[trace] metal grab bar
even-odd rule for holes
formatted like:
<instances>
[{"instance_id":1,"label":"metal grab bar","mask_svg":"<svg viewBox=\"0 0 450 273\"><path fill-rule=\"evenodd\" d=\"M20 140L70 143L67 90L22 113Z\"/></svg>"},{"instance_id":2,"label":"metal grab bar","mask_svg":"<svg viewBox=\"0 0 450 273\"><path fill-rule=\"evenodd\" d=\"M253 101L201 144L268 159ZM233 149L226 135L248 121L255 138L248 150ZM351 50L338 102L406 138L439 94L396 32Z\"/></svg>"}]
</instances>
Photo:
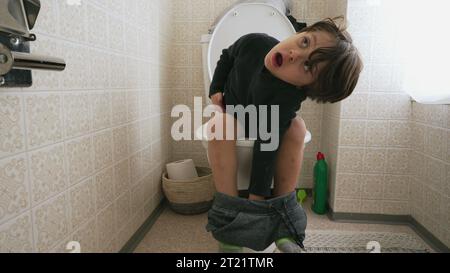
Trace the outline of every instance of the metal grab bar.
<instances>
[{"instance_id":1,"label":"metal grab bar","mask_svg":"<svg viewBox=\"0 0 450 273\"><path fill-rule=\"evenodd\" d=\"M41 8L40 0L0 0L0 88L25 87L30 87L33 83L31 70L36 69L54 71L63 71L67 67L64 59L34 54L30 53L30 42L36 41L36 35L30 32L34 27Z\"/></svg>"},{"instance_id":2,"label":"metal grab bar","mask_svg":"<svg viewBox=\"0 0 450 273\"><path fill-rule=\"evenodd\" d=\"M12 52L13 63L12 68L15 69L26 69L24 70L33 69L38 69L56 71L63 71L67 65L63 59L59 58L32 54L19 52Z\"/></svg>"},{"instance_id":3,"label":"metal grab bar","mask_svg":"<svg viewBox=\"0 0 450 273\"><path fill-rule=\"evenodd\" d=\"M65 61L60 58L38 55L28 53L18 52L12 51L8 48L0 43L0 75L4 75L8 73L13 69L27 70L36 69L55 71L62 71L65 69L66 65Z\"/></svg>"}]
</instances>

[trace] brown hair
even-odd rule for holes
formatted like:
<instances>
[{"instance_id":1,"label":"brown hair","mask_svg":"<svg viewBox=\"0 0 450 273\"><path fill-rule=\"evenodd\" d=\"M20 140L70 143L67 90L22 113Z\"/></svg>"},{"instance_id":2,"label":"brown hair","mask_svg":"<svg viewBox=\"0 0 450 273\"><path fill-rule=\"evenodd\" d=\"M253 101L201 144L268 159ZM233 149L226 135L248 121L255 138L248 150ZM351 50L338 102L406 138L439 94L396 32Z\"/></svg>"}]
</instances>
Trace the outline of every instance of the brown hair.
<instances>
[{"instance_id":1,"label":"brown hair","mask_svg":"<svg viewBox=\"0 0 450 273\"><path fill-rule=\"evenodd\" d=\"M351 95L357 84L361 72L363 68L363 63L360 55L353 43L351 36L344 28L340 28L334 21L338 19L343 19L342 15L341 17L332 18L327 18L301 30L301 32L309 32L324 31L332 35L336 39L336 43L334 47L325 47L316 49L310 56L308 63L313 72L316 70L318 64L324 62L325 65L319 73L316 81L312 84L306 87L307 96L314 101L325 103L335 103L343 100Z\"/></svg>"}]
</instances>

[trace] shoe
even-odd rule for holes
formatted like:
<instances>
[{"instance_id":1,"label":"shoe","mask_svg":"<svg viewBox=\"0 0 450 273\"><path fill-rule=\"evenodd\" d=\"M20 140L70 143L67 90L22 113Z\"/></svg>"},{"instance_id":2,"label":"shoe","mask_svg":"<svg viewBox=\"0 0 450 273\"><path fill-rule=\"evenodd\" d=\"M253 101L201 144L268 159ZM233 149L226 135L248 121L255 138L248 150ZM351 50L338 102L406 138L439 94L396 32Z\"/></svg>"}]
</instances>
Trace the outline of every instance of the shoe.
<instances>
[{"instance_id":1,"label":"shoe","mask_svg":"<svg viewBox=\"0 0 450 273\"><path fill-rule=\"evenodd\" d=\"M278 249L281 253L302 253L302 250L292 239L288 238L283 238L276 241L276 245Z\"/></svg>"},{"instance_id":2,"label":"shoe","mask_svg":"<svg viewBox=\"0 0 450 273\"><path fill-rule=\"evenodd\" d=\"M231 245L220 242L219 243L219 253L243 253L243 247Z\"/></svg>"}]
</instances>

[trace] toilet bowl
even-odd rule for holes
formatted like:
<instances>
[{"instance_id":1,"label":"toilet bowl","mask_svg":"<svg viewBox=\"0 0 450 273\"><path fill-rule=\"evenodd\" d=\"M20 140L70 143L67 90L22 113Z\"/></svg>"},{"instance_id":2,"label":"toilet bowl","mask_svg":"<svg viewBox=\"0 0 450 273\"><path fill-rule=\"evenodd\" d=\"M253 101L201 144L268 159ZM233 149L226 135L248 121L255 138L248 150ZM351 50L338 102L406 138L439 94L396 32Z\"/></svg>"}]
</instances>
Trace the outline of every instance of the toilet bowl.
<instances>
[{"instance_id":1,"label":"toilet bowl","mask_svg":"<svg viewBox=\"0 0 450 273\"><path fill-rule=\"evenodd\" d=\"M238 140L236 142L237 163L238 168L237 173L237 186L238 190L247 190L249 186L252 164L253 153L254 139L248 139L238 136ZM203 146L207 152L208 148L208 143L207 134L208 122L203 125L196 130L196 135L197 139L201 139ZM310 132L308 130L305 139L305 145L310 142L312 137ZM209 163L209 157L207 153L208 161ZM273 188L273 181L272 186Z\"/></svg>"},{"instance_id":2,"label":"toilet bowl","mask_svg":"<svg viewBox=\"0 0 450 273\"><path fill-rule=\"evenodd\" d=\"M295 30L285 13L287 9L286 5L290 1L282 0L250 0L240 1L228 9L216 22L210 30L210 34L206 34L201 36L203 73L204 78L205 96L208 104L210 104L209 93L209 89L217 63L220 58L223 49L227 48L244 35L251 33L265 33L281 41L295 34ZM237 178L237 184L238 190L248 190L252 164L254 139L238 138L236 145L237 145L237 159L238 163ZM202 126L196 129L196 137L201 140L203 146L207 153L208 145L207 130L208 122ZM312 137L310 132L308 131L305 137L305 145L310 142ZM273 252L275 246L273 245L262 252Z\"/></svg>"}]
</instances>

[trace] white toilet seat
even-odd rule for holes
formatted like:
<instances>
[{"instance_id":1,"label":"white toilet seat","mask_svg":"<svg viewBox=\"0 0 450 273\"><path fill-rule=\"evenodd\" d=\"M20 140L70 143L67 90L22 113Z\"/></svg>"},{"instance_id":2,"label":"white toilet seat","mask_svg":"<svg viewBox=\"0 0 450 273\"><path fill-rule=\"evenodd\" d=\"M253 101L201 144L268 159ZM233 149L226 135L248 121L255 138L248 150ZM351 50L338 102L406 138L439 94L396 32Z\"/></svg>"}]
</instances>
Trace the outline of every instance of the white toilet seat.
<instances>
[{"instance_id":1,"label":"white toilet seat","mask_svg":"<svg viewBox=\"0 0 450 273\"><path fill-rule=\"evenodd\" d=\"M207 133L207 128L208 123L205 123L205 124L198 128L195 133L196 134L196 138L204 142L208 142ZM247 147L252 148L254 145L255 139L247 139L242 137L238 137L238 139L236 143L236 146L243 147Z\"/></svg>"},{"instance_id":2,"label":"white toilet seat","mask_svg":"<svg viewBox=\"0 0 450 273\"><path fill-rule=\"evenodd\" d=\"M202 141L206 143L208 142L207 133L207 127L208 123L205 123L200 127L196 130L195 134L197 139ZM254 145L255 139L248 139L240 137L238 137L238 139L236 143L236 146L243 147L247 147L252 148ZM312 135L308 130L305 136L305 142L304 140L305 145L310 142L311 142L312 138Z\"/></svg>"}]
</instances>

